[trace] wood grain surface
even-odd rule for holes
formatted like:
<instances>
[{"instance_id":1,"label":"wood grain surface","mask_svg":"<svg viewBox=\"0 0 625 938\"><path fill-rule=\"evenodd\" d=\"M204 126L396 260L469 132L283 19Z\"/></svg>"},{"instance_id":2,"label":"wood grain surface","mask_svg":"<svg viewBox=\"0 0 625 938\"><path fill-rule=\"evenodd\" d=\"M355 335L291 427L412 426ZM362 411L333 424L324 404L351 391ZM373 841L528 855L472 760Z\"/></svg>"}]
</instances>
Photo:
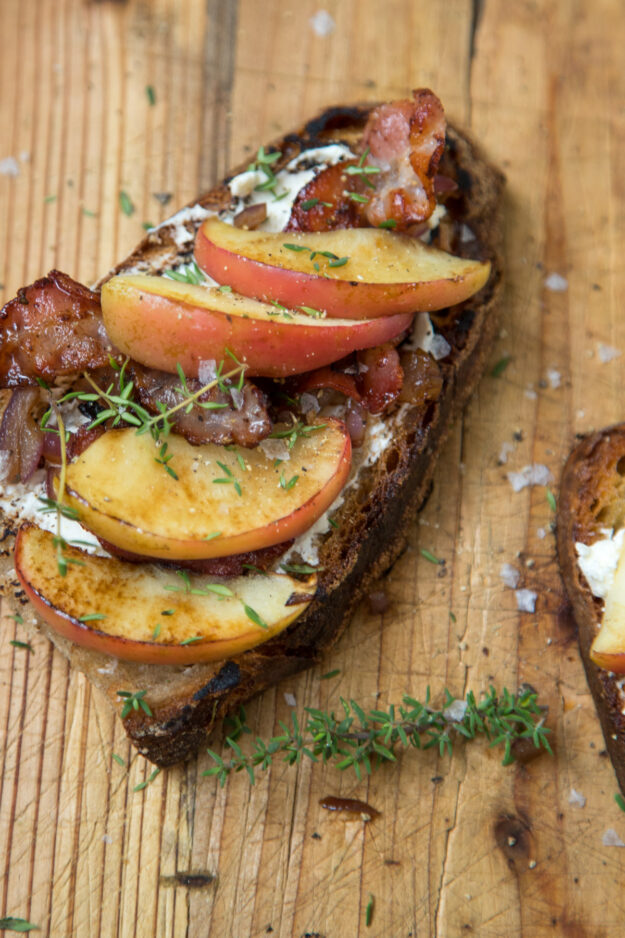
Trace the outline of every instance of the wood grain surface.
<instances>
[{"instance_id":1,"label":"wood grain surface","mask_svg":"<svg viewBox=\"0 0 625 938\"><path fill-rule=\"evenodd\" d=\"M119 721L102 698L41 638L28 653L9 643L25 634L5 616L0 633L0 914L27 918L51 938L304 936L394 938L437 936L608 938L623 934L625 850L602 844L609 827L625 839L625 817L612 800L617 788L588 691L555 562L553 515L542 486L514 493L505 474L533 463L546 464L556 480L576 434L624 418L625 340L625 72L622 67L625 25L621 0L322 0L334 29L320 37L310 20L322 7L312 0L117 0L2 0L0 39L0 162L0 201L0 280L4 299L54 265L90 283L139 242L143 222L157 222L204 189L263 142L328 104L402 96L415 86L430 85L439 93L450 116L470 129L507 174L507 302L492 363L511 356L501 377L487 376L445 449L432 494L404 554L384 583L392 608L382 616L362 607L345 637L321 666L266 693L247 710L254 731L266 738L290 712L285 692L303 706L335 707L343 694L369 706L448 687L455 693L530 682L548 705L555 752L524 767L503 768L498 753L478 744L457 748L452 758L413 752L361 784L329 767L277 765L253 788L239 775L222 790L203 776L208 757L160 773L143 791L132 791L152 770L127 744ZM344 821L317 803L326 794L363 797L382 813L374 822ZM520 570L522 586L538 592L535 614L520 612L499 574L504 561ZM444 569L427 562L421 547L446 560ZM122 189L135 207L129 216L119 208ZM372 894L375 905L370 926L364 912ZM585 796L585 806L570 802L572 789ZM167 208L153 194L172 193Z\"/></svg>"}]
</instances>

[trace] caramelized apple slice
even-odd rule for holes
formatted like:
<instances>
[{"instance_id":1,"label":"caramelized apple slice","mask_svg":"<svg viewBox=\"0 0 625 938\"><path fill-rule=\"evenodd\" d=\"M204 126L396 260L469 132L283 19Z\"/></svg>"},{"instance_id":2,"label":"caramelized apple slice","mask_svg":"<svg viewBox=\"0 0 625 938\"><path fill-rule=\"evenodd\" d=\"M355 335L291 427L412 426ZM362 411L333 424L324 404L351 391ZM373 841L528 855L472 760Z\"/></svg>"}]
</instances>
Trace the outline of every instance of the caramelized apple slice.
<instances>
[{"instance_id":1,"label":"caramelized apple slice","mask_svg":"<svg viewBox=\"0 0 625 938\"><path fill-rule=\"evenodd\" d=\"M283 630L307 608L315 592L315 576L302 583L279 573L227 579L192 575L182 578L174 572L150 564L134 565L114 558L94 556L72 547L65 548L64 553L70 560L65 577L59 574L54 536L33 525L25 525L18 533L15 552L16 572L26 594L45 622L66 639L96 651L135 662L183 665L235 656L265 641Z\"/></svg>"},{"instance_id":2,"label":"caramelized apple slice","mask_svg":"<svg viewBox=\"0 0 625 938\"><path fill-rule=\"evenodd\" d=\"M252 551L288 540L306 531L334 501L345 483L350 468L351 450L350 437L342 423L330 418L317 428L306 427L289 452L290 458L281 462L265 454L261 446L252 450L237 450L212 444L193 446L182 437L171 434L167 439L167 469L159 460L161 451L149 434L137 435L133 428L106 432L67 467L66 501L78 511L80 523L100 537L125 551L159 559L174 560L217 557Z\"/></svg>"},{"instance_id":3,"label":"caramelized apple slice","mask_svg":"<svg viewBox=\"0 0 625 938\"><path fill-rule=\"evenodd\" d=\"M294 308L302 304L325 311L329 317L363 319L388 316L399 313L436 310L460 303L483 287L490 273L490 263L459 258L426 245L417 238L374 228L361 228L309 233L286 232L276 234L238 229L214 217L207 219L198 232L195 249L196 263L213 278L246 296L265 300L272 299Z\"/></svg>"},{"instance_id":4,"label":"caramelized apple slice","mask_svg":"<svg viewBox=\"0 0 625 938\"><path fill-rule=\"evenodd\" d=\"M135 360L149 367L175 373L178 363L187 376L197 376L200 362L211 359L221 361L231 352L247 366L247 374L278 377L301 373L338 360L353 351L383 344L400 335L411 324L412 316L407 314L362 321L316 318L317 312L303 292L299 297L298 304L304 304L309 313L290 310L208 287L182 283L163 277L140 275L121 275L113 278L103 286L101 300L104 321L108 335L114 345Z\"/></svg>"}]
</instances>

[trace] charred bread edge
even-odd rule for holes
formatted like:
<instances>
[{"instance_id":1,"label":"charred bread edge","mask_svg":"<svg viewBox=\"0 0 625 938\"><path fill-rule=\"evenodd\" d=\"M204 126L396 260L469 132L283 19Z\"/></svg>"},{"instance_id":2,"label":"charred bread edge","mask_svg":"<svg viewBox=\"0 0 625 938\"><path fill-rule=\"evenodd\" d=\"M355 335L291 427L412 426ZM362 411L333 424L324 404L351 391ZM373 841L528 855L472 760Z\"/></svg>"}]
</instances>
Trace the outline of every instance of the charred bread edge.
<instances>
[{"instance_id":1,"label":"charred bread edge","mask_svg":"<svg viewBox=\"0 0 625 938\"><path fill-rule=\"evenodd\" d=\"M321 551L321 562L326 568L320 576L318 594L309 608L284 633L232 660L176 670L170 667L121 663L66 641L42 623L37 626L73 664L106 694L114 709L119 710L118 689L138 690L153 685L156 704L147 692L154 714L152 718L134 712L123 721L129 738L144 756L161 767L190 758L202 745L217 722L249 698L290 675L314 665L339 638L358 605L377 578L392 565L406 545L412 523L426 497L433 478L436 461L455 419L462 411L483 372L490 347L498 329L497 313L501 296L502 246L501 198L504 180L502 173L487 163L467 136L450 127L447 146L459 169L466 208L462 218L470 225L492 262L492 273L486 288L466 303L459 323L449 328L459 332L461 346L443 362L444 386L440 397L420 426L415 426L416 410L408 405L396 424L397 440L349 493L337 516L342 527L328 535ZM272 145L284 153L276 171L303 149L327 143L331 136L361 129L372 106L328 109L295 134L290 134ZM175 239L173 227L165 223L147 236L132 254L103 279L132 268L160 272L186 253ZM25 601L12 568L13 531L5 529L0 560L0 585L18 610ZM192 204L217 209L230 202L225 182Z\"/></svg>"},{"instance_id":2,"label":"charred bread edge","mask_svg":"<svg viewBox=\"0 0 625 938\"><path fill-rule=\"evenodd\" d=\"M575 542L583 539L584 533L589 533L582 520L582 508L589 509L598 475L608 462L614 464L625 455L625 425L616 425L594 433L583 439L569 455L562 474L557 519L557 548L560 571L578 629L578 642L587 679L600 721L607 749L613 764L621 790L625 793L625 716L622 711L624 700L614 675L594 664L590 657L591 645L599 627L603 603L594 596L578 566Z\"/></svg>"}]
</instances>

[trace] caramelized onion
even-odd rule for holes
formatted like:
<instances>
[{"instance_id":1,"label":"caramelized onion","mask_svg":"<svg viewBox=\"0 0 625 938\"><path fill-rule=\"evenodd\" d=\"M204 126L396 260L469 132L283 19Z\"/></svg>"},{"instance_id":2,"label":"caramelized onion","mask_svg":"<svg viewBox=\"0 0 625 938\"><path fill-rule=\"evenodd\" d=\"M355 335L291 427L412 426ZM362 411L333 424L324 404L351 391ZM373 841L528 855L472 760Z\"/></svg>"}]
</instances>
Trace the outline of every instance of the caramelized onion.
<instances>
[{"instance_id":1,"label":"caramelized onion","mask_svg":"<svg viewBox=\"0 0 625 938\"><path fill-rule=\"evenodd\" d=\"M0 450L4 457L1 468L2 480L11 482L18 481L26 482L38 467L42 457L44 445L44 434L33 414L33 410L40 401L40 392L38 388L25 388L15 389L4 412L0 428Z\"/></svg>"}]
</instances>

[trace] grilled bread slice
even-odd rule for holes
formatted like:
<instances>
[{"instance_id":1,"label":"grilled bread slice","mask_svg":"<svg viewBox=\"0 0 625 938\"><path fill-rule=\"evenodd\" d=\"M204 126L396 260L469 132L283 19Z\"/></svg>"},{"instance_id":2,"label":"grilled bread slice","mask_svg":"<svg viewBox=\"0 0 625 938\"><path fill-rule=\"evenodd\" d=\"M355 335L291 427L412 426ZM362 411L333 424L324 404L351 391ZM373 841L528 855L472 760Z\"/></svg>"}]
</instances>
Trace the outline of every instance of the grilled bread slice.
<instances>
[{"instance_id":1,"label":"grilled bread slice","mask_svg":"<svg viewBox=\"0 0 625 938\"><path fill-rule=\"evenodd\" d=\"M572 451L564 468L560 490L557 520L557 545L560 570L577 625L580 650L589 685L601 724L606 743L621 789L625 792L625 697L622 687L623 676L597 666L591 657L592 644L600 629L604 610L604 599L595 596L579 566L576 544L591 545L604 537L606 529L616 531L622 528L625 521L625 425L616 425L587 436Z\"/></svg>"},{"instance_id":2,"label":"grilled bread slice","mask_svg":"<svg viewBox=\"0 0 625 938\"><path fill-rule=\"evenodd\" d=\"M491 275L484 289L460 306L431 315L436 330L448 343L449 351L438 363L443 382L437 397L420 404L406 404L382 419L385 425L376 438L387 441L378 454L371 453L355 482L346 488L342 503L333 516L336 524L320 537L318 590L311 605L288 629L265 643L230 660L181 667L139 664L113 659L72 644L42 624L37 625L67 658L89 678L119 711L118 690L144 691L153 716L134 710L123 720L127 733L140 752L157 765L166 766L188 758L203 745L214 725L246 700L289 675L313 665L332 647L375 580L393 564L405 545L416 516L432 483L435 465L452 424L460 414L482 374L498 327L497 314L501 299L503 175L485 160L477 147L463 132L449 127L445 155L439 171L457 182L448 217L434 234L434 243L463 256L491 261ZM226 180L187 208L149 234L131 255L100 282L116 273L133 272L159 273L192 256L194 236L203 216L202 209L217 211L232 201ZM359 140L372 106L331 107L297 131L271 144L283 154L273 168L275 173L299 152L337 140L352 142ZM13 571L12 552L15 530L11 520L5 523L0 561L3 590L18 610L26 601Z\"/></svg>"}]
</instances>

